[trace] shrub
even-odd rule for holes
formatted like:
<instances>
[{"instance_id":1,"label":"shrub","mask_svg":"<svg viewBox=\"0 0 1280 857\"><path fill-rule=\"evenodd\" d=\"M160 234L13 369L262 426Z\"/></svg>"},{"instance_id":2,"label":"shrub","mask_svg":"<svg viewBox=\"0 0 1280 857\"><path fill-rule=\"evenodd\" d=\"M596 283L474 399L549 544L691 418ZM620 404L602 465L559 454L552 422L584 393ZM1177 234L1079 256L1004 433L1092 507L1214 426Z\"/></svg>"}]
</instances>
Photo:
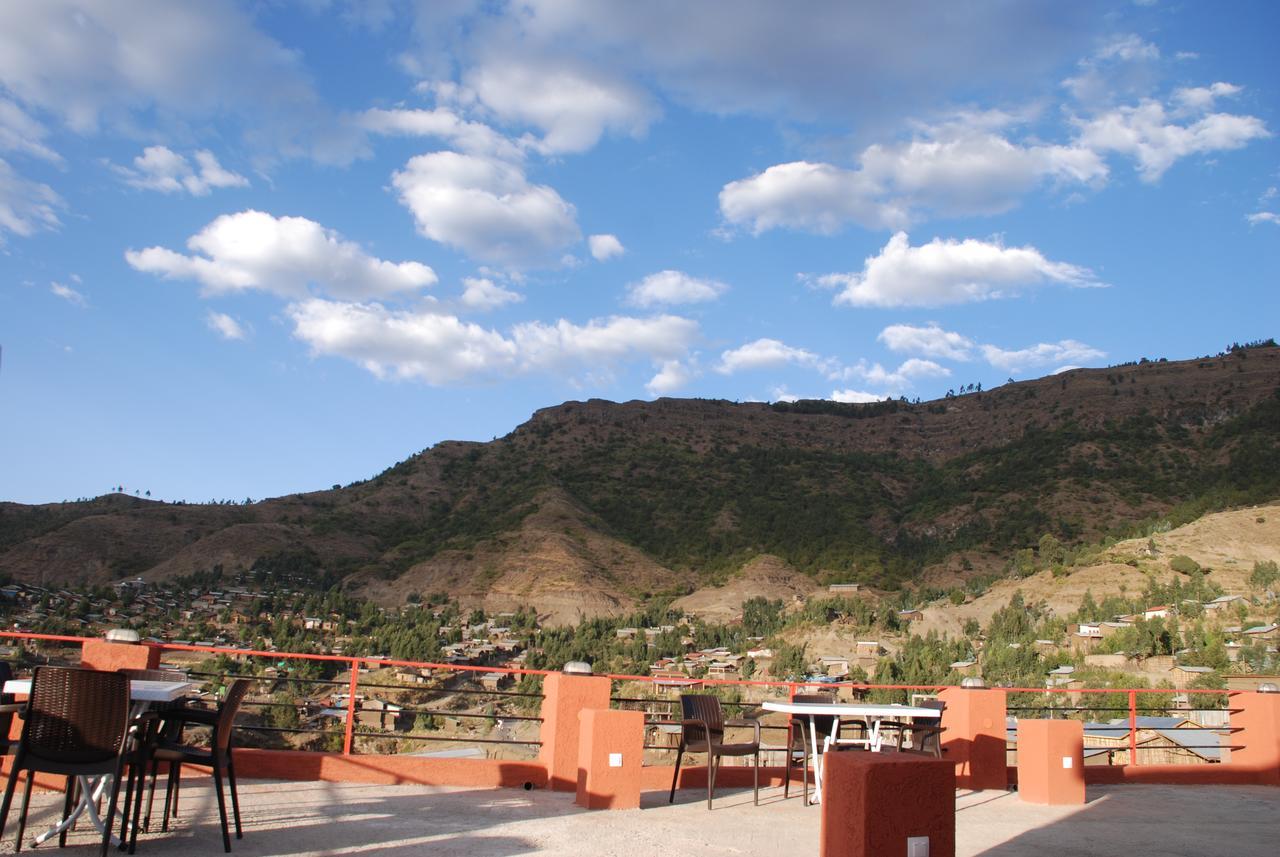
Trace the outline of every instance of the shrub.
<instances>
[{"instance_id":1,"label":"shrub","mask_svg":"<svg viewBox=\"0 0 1280 857\"><path fill-rule=\"evenodd\" d=\"M1201 570L1200 565L1191 558L1184 555L1177 555L1170 559L1170 566L1173 570L1183 574L1190 575Z\"/></svg>"}]
</instances>

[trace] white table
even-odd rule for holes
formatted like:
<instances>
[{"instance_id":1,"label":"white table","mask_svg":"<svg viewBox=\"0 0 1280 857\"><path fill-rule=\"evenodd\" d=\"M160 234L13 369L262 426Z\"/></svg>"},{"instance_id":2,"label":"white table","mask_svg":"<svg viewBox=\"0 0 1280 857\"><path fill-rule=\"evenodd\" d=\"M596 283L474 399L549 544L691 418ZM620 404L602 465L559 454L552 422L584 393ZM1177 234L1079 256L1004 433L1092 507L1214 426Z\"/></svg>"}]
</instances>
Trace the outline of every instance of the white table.
<instances>
[{"instance_id":1,"label":"white table","mask_svg":"<svg viewBox=\"0 0 1280 857\"><path fill-rule=\"evenodd\" d=\"M891 704L849 703L805 703L774 701L767 701L761 704L766 711L809 717L809 731L812 755L814 760L815 802L820 802L822 789L822 755L831 745L839 743L840 718L866 719L870 728L866 743L869 750L880 751L882 743L880 726L883 721L900 721L904 719L939 719L942 713L938 709ZM818 716L834 717L832 732L825 738L822 747L818 748L815 721Z\"/></svg>"},{"instance_id":2,"label":"white table","mask_svg":"<svg viewBox=\"0 0 1280 857\"><path fill-rule=\"evenodd\" d=\"M99 832L105 831L105 825L97 811L97 803L111 780L110 774L94 778L79 776L81 799L71 813L54 827L36 836L33 844L38 845L72 827L81 814L87 812L91 822ZM175 701L198 687L196 683L188 681L131 680L130 685L131 706L130 723L134 721L153 703ZM30 696L31 679L15 679L4 682L3 693ZM113 844L120 845L119 837L112 835Z\"/></svg>"}]
</instances>

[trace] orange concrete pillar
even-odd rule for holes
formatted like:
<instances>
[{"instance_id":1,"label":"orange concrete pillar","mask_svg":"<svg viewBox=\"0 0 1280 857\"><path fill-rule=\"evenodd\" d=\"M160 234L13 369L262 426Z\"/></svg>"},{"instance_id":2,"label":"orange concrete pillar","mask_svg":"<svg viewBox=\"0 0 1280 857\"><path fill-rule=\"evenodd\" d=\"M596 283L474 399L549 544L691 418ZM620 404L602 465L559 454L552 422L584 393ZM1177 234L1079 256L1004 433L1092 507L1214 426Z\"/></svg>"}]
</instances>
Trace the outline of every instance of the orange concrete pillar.
<instances>
[{"instance_id":1,"label":"orange concrete pillar","mask_svg":"<svg viewBox=\"0 0 1280 857\"><path fill-rule=\"evenodd\" d=\"M588 809L637 809L640 804L644 735L644 713L639 711L591 709L580 712L580 736L578 756L576 803Z\"/></svg>"},{"instance_id":2,"label":"orange concrete pillar","mask_svg":"<svg viewBox=\"0 0 1280 857\"><path fill-rule=\"evenodd\" d=\"M1073 720L1047 720L1019 719L1017 730L1017 755L1018 791L1020 799L1029 803L1056 805L1085 803L1085 783L1083 765L1083 722Z\"/></svg>"},{"instance_id":3,"label":"orange concrete pillar","mask_svg":"<svg viewBox=\"0 0 1280 857\"><path fill-rule=\"evenodd\" d=\"M149 645L129 643L121 643L89 639L82 644L81 666L86 668L113 672L122 668L137 669L158 669L160 658L160 649Z\"/></svg>"},{"instance_id":4,"label":"orange concrete pillar","mask_svg":"<svg viewBox=\"0 0 1280 857\"><path fill-rule=\"evenodd\" d=\"M1006 719L1006 696L1003 690L995 689L950 687L941 691L938 697L947 704L941 720L943 749L947 752L944 758L956 764L956 780L958 788L979 789L1008 789Z\"/></svg>"},{"instance_id":5,"label":"orange concrete pillar","mask_svg":"<svg viewBox=\"0 0 1280 857\"><path fill-rule=\"evenodd\" d=\"M955 857L955 766L948 761L908 754L831 751L824 755L820 843L820 857L879 857L925 853L932 857ZM921 838L928 840L924 850L919 847Z\"/></svg>"},{"instance_id":6,"label":"orange concrete pillar","mask_svg":"<svg viewBox=\"0 0 1280 857\"><path fill-rule=\"evenodd\" d=\"M588 709L609 709L611 682L607 677L555 673L544 676L541 716L543 720L540 736L541 744L539 760L547 769L549 788L560 791L576 791L577 785L580 726L579 713Z\"/></svg>"},{"instance_id":7,"label":"orange concrete pillar","mask_svg":"<svg viewBox=\"0 0 1280 857\"><path fill-rule=\"evenodd\" d=\"M1256 771L1258 784L1280 785L1280 693L1241 692L1230 697L1229 704L1233 712L1230 716L1230 725L1234 731L1230 735L1229 744L1242 748L1230 750L1230 766Z\"/></svg>"}]
</instances>

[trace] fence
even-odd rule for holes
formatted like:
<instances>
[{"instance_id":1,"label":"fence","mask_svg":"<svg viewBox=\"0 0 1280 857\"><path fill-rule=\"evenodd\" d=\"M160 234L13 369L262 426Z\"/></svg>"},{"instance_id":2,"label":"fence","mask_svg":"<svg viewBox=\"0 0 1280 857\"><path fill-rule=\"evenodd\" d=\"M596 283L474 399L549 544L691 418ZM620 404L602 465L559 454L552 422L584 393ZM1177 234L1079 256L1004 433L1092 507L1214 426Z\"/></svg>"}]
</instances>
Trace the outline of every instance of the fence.
<instances>
[{"instance_id":1,"label":"fence","mask_svg":"<svg viewBox=\"0 0 1280 857\"><path fill-rule=\"evenodd\" d=\"M512 759L532 759L541 747L541 678L550 671L471 664L423 662L324 654L293 653L174 643L155 643L162 657L188 653L231 659L220 672L192 669L190 674L214 687L225 678L253 678L261 689L244 706L258 717L237 727L262 746L309 747L349 755L437 744L456 745L449 754L471 747ZM1228 739L1239 731L1226 724L1232 692L1219 690L1076 688L1003 688L1008 714L1016 717L1098 719L1085 729L1088 763L1127 767L1182 754L1186 763L1222 764L1243 746ZM721 696L725 706L742 712L770 699L787 699L799 692L818 690L875 702L906 702L914 695L934 696L947 685L882 685L854 682L815 682L702 679L683 681L634 675L611 674L611 707L637 709L646 712L646 750L657 754L675 748L653 740L665 724L677 718L678 692L694 685ZM0 636L17 639L36 660L73 662L86 638L2 631ZM431 679L424 685L361 679L370 668L426 671ZM763 723L766 741L779 750L787 745L785 718ZM1179 718L1180 725L1146 722L1150 717ZM475 686L482 676L498 676L492 688ZM1017 752L1012 728L1006 730L1009 752ZM312 736L309 741L286 742L283 736ZM443 720L456 724L454 729L430 728ZM319 703L329 688L329 706ZM392 697L399 701L390 704L376 697ZM1199 718L1206 727L1190 727Z\"/></svg>"}]
</instances>

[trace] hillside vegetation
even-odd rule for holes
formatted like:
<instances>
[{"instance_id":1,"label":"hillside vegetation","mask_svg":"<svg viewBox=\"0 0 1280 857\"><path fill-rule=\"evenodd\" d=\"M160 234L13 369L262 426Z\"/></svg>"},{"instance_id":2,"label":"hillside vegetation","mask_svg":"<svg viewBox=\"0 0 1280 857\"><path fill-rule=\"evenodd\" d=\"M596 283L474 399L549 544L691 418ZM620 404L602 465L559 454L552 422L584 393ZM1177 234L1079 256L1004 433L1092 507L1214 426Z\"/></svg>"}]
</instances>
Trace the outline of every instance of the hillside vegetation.
<instances>
[{"instance_id":1,"label":"hillside vegetation","mask_svg":"<svg viewBox=\"0 0 1280 857\"><path fill-rule=\"evenodd\" d=\"M739 404L720 401L572 402L540 411L509 435L489 443L442 442L361 484L242 505L168 504L114 494L85 502L27 506L0 503L0 573L25 582L100 582L132 575L161 578L213 569L306 567L381 601L401 601L411 593L441 592L501 610L528 603L563 620L627 611L643 603L725 583L753 560L766 555L807 584L857 581L885 590L912 580L947 586L1003 570L1009 558L1050 536L1064 548L1192 520L1205 512L1280 497L1280 349L1268 345L1180 363L1160 361L1068 373L931 402Z\"/></svg>"}]
</instances>

